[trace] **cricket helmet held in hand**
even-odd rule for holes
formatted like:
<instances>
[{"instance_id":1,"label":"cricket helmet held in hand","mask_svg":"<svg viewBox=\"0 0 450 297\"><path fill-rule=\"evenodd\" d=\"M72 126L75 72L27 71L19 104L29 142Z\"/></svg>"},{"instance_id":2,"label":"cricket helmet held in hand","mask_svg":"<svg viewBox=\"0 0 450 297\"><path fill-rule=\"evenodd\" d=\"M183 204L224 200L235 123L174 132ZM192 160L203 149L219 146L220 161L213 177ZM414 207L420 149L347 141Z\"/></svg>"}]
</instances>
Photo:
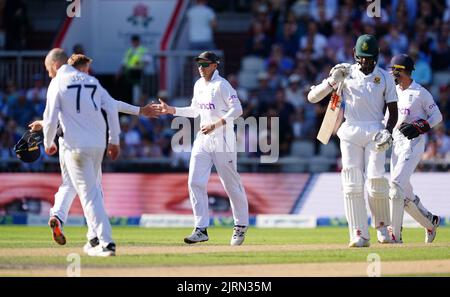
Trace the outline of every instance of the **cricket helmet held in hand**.
<instances>
[{"instance_id":1,"label":"cricket helmet held in hand","mask_svg":"<svg viewBox=\"0 0 450 297\"><path fill-rule=\"evenodd\" d=\"M35 162L39 158L41 153L39 145L42 144L44 138L42 131L38 131L34 132L27 130L22 137L17 143L14 147L15 152L17 157L23 162L30 163Z\"/></svg>"}]
</instances>

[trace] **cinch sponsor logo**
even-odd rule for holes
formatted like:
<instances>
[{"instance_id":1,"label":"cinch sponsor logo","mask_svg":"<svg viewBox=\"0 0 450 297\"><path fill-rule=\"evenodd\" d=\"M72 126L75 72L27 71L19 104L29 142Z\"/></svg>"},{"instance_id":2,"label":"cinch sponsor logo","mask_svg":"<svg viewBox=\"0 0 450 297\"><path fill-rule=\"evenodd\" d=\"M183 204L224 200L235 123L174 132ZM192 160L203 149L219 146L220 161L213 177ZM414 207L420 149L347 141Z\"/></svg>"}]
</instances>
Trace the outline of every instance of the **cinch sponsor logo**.
<instances>
[{"instance_id":1,"label":"cinch sponsor logo","mask_svg":"<svg viewBox=\"0 0 450 297\"><path fill-rule=\"evenodd\" d=\"M399 111L400 114L403 115L410 115L410 109L408 108L400 108Z\"/></svg>"},{"instance_id":2,"label":"cinch sponsor logo","mask_svg":"<svg viewBox=\"0 0 450 297\"><path fill-rule=\"evenodd\" d=\"M210 102L211 103L200 103L199 106L200 109L206 109L208 110L215 109L215 105L214 104Z\"/></svg>"}]
</instances>

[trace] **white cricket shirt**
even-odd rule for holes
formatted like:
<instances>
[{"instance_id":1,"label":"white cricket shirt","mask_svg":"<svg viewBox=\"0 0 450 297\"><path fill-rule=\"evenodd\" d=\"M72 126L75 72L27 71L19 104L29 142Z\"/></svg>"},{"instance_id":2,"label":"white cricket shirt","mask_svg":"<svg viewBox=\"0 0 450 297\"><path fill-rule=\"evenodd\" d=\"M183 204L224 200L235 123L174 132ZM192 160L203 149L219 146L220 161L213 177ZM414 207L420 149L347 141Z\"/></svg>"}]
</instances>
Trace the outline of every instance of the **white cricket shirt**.
<instances>
[{"instance_id":1,"label":"white cricket shirt","mask_svg":"<svg viewBox=\"0 0 450 297\"><path fill-rule=\"evenodd\" d=\"M431 127L436 126L442 119L442 115L433 98L429 91L413 80L410 85L406 90L402 90L398 84L396 88L399 100L398 103L398 119L397 126L404 122L411 123L420 119L427 120Z\"/></svg>"},{"instance_id":2,"label":"white cricket shirt","mask_svg":"<svg viewBox=\"0 0 450 297\"><path fill-rule=\"evenodd\" d=\"M359 70L360 66L357 64L353 64L349 74L344 82L343 93L343 100L345 100L345 107L344 116L348 122L381 122L384 118L384 107L386 103L397 102L396 86L393 78L388 72L376 66L371 74L366 75Z\"/></svg>"},{"instance_id":3,"label":"white cricket shirt","mask_svg":"<svg viewBox=\"0 0 450 297\"><path fill-rule=\"evenodd\" d=\"M109 143L115 144L119 144L119 140L120 128L117 109L117 104L111 98L107 92L100 84L97 79L85 73L79 71L67 64L62 66L58 69L56 77L52 79L48 89L46 106L43 119L44 135L44 144L46 148L51 146L55 137L58 120L59 120L64 134L64 141L69 149L78 148L105 148L105 143L106 124L101 112L102 107L106 112L109 125Z\"/></svg>"},{"instance_id":4,"label":"white cricket shirt","mask_svg":"<svg viewBox=\"0 0 450 297\"><path fill-rule=\"evenodd\" d=\"M236 92L229 82L220 76L216 69L210 81L208 82L203 78L198 79L194 86L193 96L191 106L182 108L175 108L175 116L191 117L194 118L200 115L200 124L201 126L213 123L222 118L234 120L242 114L242 106ZM225 129L222 125L221 130Z\"/></svg>"},{"instance_id":5,"label":"white cricket shirt","mask_svg":"<svg viewBox=\"0 0 450 297\"><path fill-rule=\"evenodd\" d=\"M123 113L134 115L138 116L140 111L140 107L139 106L135 106L122 101L116 100L112 98L116 103L118 112Z\"/></svg>"}]
</instances>

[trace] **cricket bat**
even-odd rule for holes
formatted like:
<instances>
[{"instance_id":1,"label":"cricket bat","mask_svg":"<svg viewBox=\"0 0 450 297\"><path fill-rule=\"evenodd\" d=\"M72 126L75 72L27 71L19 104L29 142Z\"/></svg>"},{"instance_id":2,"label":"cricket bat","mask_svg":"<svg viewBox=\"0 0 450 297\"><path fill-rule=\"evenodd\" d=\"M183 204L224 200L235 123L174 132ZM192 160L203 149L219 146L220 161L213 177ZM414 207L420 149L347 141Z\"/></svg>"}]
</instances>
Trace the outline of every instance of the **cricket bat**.
<instances>
[{"instance_id":1,"label":"cricket bat","mask_svg":"<svg viewBox=\"0 0 450 297\"><path fill-rule=\"evenodd\" d=\"M337 91L333 92L330 100L324 117L319 131L317 135L317 139L323 144L327 144L332 134L340 111L342 100L342 91L344 83L342 81L338 87Z\"/></svg>"}]
</instances>

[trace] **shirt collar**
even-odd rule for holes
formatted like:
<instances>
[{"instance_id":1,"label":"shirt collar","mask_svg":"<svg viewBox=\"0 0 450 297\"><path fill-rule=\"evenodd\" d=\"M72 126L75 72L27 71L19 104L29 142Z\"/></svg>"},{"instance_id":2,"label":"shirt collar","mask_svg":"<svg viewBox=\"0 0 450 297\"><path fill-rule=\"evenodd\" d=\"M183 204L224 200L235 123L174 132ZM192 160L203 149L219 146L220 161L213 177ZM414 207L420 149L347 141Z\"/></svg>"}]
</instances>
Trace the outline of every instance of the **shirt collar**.
<instances>
[{"instance_id":1,"label":"shirt collar","mask_svg":"<svg viewBox=\"0 0 450 297\"><path fill-rule=\"evenodd\" d=\"M208 82L212 82L218 78L219 76L218 70L216 69L213 74L210 81ZM202 79L205 84L208 83L203 77Z\"/></svg>"},{"instance_id":2,"label":"shirt collar","mask_svg":"<svg viewBox=\"0 0 450 297\"><path fill-rule=\"evenodd\" d=\"M211 75L211 81L216 80L218 77L219 79L219 72L216 68L216 71L215 69L212 77Z\"/></svg>"},{"instance_id":3,"label":"shirt collar","mask_svg":"<svg viewBox=\"0 0 450 297\"><path fill-rule=\"evenodd\" d=\"M213 74L211 78L211 82L212 81L218 78L219 76L218 70L216 69Z\"/></svg>"},{"instance_id":4,"label":"shirt collar","mask_svg":"<svg viewBox=\"0 0 450 297\"><path fill-rule=\"evenodd\" d=\"M400 84L397 84L396 86L397 90L401 91L399 92L404 92L410 90L417 89L418 85L415 80L412 80L411 84L409 85L407 89L403 90L400 86Z\"/></svg>"},{"instance_id":5,"label":"shirt collar","mask_svg":"<svg viewBox=\"0 0 450 297\"><path fill-rule=\"evenodd\" d=\"M408 90L414 90L418 89L419 85L417 84L415 80L412 80L411 84L409 86L405 91Z\"/></svg>"},{"instance_id":6,"label":"shirt collar","mask_svg":"<svg viewBox=\"0 0 450 297\"><path fill-rule=\"evenodd\" d=\"M372 77L370 76L378 74L378 69L379 69L378 65L375 65L375 66L372 72L366 75L367 74L364 74L361 70L360 72L359 64L355 63L354 66L355 64L355 69L360 76L365 78Z\"/></svg>"},{"instance_id":7,"label":"shirt collar","mask_svg":"<svg viewBox=\"0 0 450 297\"><path fill-rule=\"evenodd\" d=\"M57 71L57 76L60 73L64 72L76 70L75 69L73 66L66 64L62 65Z\"/></svg>"}]
</instances>

